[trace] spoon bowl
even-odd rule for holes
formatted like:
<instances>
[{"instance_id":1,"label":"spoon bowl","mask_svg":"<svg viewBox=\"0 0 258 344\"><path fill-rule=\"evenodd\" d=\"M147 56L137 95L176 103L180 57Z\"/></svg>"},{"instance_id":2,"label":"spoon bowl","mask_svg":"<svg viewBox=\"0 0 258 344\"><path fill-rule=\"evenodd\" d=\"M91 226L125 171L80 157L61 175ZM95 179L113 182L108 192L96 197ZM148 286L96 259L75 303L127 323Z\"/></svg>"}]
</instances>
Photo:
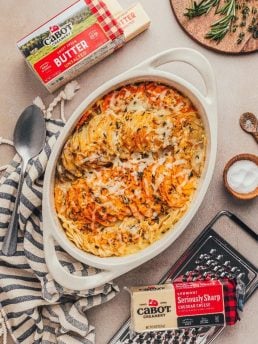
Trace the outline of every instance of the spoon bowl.
<instances>
[{"instance_id":1,"label":"spoon bowl","mask_svg":"<svg viewBox=\"0 0 258 344\"><path fill-rule=\"evenodd\" d=\"M258 121L256 117L253 113L247 112L243 114L242 114L240 118L240 125L243 130L249 133L253 133L257 131L258 125Z\"/></svg>"},{"instance_id":2,"label":"spoon bowl","mask_svg":"<svg viewBox=\"0 0 258 344\"><path fill-rule=\"evenodd\" d=\"M27 165L30 160L38 154L40 153L44 146L46 137L46 125L42 111L35 105L31 105L24 110L20 116L16 124L13 137L15 149L21 158L21 173L16 198L12 215L5 238L3 243L2 252L5 255L9 256L15 254L17 245L18 225L18 209L22 187Z\"/></svg>"},{"instance_id":3,"label":"spoon bowl","mask_svg":"<svg viewBox=\"0 0 258 344\"><path fill-rule=\"evenodd\" d=\"M239 122L242 129L246 132L252 135L258 144L258 120L254 114L249 112L246 112L240 116L240 118Z\"/></svg>"},{"instance_id":4,"label":"spoon bowl","mask_svg":"<svg viewBox=\"0 0 258 344\"><path fill-rule=\"evenodd\" d=\"M22 158L24 161L26 158L29 160L37 155L42 149L45 142L46 134L45 122L43 114L40 108L35 105L30 105L32 106L27 107L20 116L17 122L15 127L13 139L15 148L17 152Z\"/></svg>"}]
</instances>

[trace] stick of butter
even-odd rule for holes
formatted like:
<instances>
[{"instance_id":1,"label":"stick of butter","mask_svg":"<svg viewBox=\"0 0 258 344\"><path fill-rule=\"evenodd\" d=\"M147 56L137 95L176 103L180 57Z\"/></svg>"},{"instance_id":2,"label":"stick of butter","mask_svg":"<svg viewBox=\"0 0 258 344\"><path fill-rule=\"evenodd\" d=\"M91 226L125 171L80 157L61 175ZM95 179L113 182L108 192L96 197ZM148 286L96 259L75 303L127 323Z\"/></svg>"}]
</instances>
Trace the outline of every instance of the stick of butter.
<instances>
[{"instance_id":1,"label":"stick of butter","mask_svg":"<svg viewBox=\"0 0 258 344\"><path fill-rule=\"evenodd\" d=\"M129 41L147 29L150 25L150 19L144 10L141 4L137 3L124 12L120 13L120 15L116 16L116 21L117 19L118 23L123 30L125 35L125 41L127 42Z\"/></svg>"},{"instance_id":2,"label":"stick of butter","mask_svg":"<svg viewBox=\"0 0 258 344\"><path fill-rule=\"evenodd\" d=\"M123 9L117 0L80 0L75 3L42 25L17 43L18 48L21 52L29 66L41 82L50 92L54 91L76 77L89 68L111 54L117 49L143 31L149 26L150 20L140 4L135 5L126 10Z\"/></svg>"}]
</instances>

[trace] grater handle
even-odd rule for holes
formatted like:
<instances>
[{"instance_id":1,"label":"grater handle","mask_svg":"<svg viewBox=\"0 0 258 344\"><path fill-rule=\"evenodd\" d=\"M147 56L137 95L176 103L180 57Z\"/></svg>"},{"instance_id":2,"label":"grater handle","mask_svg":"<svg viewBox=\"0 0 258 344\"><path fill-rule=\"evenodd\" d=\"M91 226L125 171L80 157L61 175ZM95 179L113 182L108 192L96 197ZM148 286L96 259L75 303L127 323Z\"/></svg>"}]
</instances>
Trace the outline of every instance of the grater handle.
<instances>
[{"instance_id":1,"label":"grater handle","mask_svg":"<svg viewBox=\"0 0 258 344\"><path fill-rule=\"evenodd\" d=\"M248 301L251 297L258 289L258 280L257 282L253 284L245 295L244 304Z\"/></svg>"},{"instance_id":2,"label":"grater handle","mask_svg":"<svg viewBox=\"0 0 258 344\"><path fill-rule=\"evenodd\" d=\"M218 213L214 219L215 221L213 222L216 222L219 217L224 215L227 216L233 221L242 229L250 236L256 241L258 242L258 234L253 231L248 225L244 223L241 219L231 212L227 210L224 210L219 213Z\"/></svg>"}]
</instances>

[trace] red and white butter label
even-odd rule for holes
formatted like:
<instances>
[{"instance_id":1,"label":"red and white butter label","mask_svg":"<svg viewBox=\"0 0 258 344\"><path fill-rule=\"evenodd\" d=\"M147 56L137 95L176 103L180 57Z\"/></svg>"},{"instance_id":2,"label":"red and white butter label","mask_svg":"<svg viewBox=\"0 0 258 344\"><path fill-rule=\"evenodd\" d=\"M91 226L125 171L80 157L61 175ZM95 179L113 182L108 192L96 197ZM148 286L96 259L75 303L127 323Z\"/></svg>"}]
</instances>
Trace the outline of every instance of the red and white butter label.
<instances>
[{"instance_id":1,"label":"red and white butter label","mask_svg":"<svg viewBox=\"0 0 258 344\"><path fill-rule=\"evenodd\" d=\"M110 54L116 49L123 45L124 41L124 32L111 14L105 3L99 0L80 0L75 3L24 38L17 43L19 49L22 53L30 67L36 74L47 88L51 92L75 77L88 68Z\"/></svg>"},{"instance_id":2,"label":"red and white butter label","mask_svg":"<svg viewBox=\"0 0 258 344\"><path fill-rule=\"evenodd\" d=\"M131 305L132 325L135 332L155 331L190 327L209 326L217 325L221 326L225 326L224 296L223 285L218 281L201 281L197 282L176 282L172 284L159 285L146 287L131 288Z\"/></svg>"},{"instance_id":3,"label":"red and white butter label","mask_svg":"<svg viewBox=\"0 0 258 344\"><path fill-rule=\"evenodd\" d=\"M74 38L70 40L51 53L34 64L34 68L38 74L44 82L48 82L64 71L89 55L103 45L108 42L108 38L98 23L95 23L89 28L85 30Z\"/></svg>"}]
</instances>

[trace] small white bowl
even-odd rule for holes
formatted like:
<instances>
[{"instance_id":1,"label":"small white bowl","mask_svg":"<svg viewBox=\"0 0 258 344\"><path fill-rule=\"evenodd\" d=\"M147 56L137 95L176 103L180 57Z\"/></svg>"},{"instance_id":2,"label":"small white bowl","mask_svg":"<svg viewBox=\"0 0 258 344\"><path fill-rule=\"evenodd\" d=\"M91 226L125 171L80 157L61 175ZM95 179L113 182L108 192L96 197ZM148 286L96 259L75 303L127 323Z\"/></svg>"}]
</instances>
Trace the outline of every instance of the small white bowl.
<instances>
[{"instance_id":1,"label":"small white bowl","mask_svg":"<svg viewBox=\"0 0 258 344\"><path fill-rule=\"evenodd\" d=\"M245 153L234 156L232 159L229 160L224 169L223 176L224 184L228 192L238 199L243 200L249 200L254 198L258 196L258 187L254 190L252 192L246 193L241 193L237 192L230 187L227 178L228 171L231 166L236 162L242 160L249 160L253 162L258 166L258 156L251 154Z\"/></svg>"}]
</instances>

